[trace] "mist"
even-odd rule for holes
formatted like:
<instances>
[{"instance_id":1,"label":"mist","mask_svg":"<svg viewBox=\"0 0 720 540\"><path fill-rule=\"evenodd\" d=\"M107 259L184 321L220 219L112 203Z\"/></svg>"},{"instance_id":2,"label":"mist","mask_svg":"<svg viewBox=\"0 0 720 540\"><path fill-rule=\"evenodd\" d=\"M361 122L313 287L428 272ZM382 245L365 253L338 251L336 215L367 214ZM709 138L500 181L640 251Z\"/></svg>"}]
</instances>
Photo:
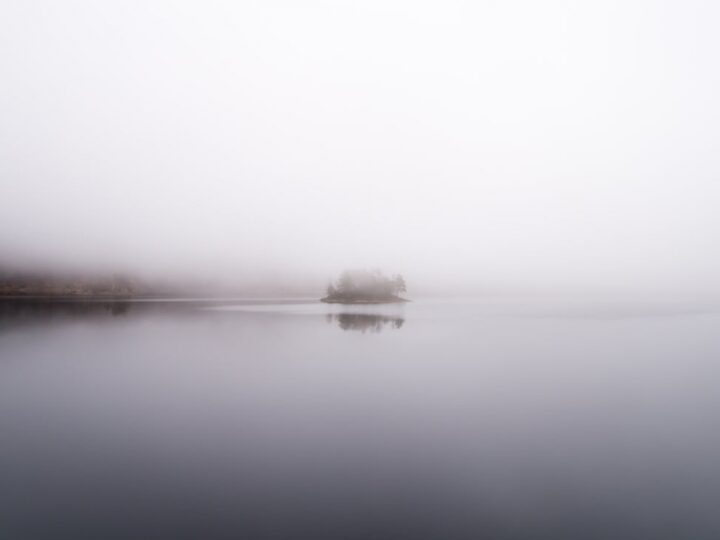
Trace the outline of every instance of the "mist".
<instances>
[{"instance_id":1,"label":"mist","mask_svg":"<svg viewBox=\"0 0 720 540\"><path fill-rule=\"evenodd\" d=\"M225 282L294 284L312 289L347 267L379 268L405 274L410 290L483 291L539 290L720 292L720 237L720 72L717 65L719 5L706 1L504 2L403 1L199 2L54 2L44 0L0 3L0 265L218 280Z\"/></svg>"}]
</instances>

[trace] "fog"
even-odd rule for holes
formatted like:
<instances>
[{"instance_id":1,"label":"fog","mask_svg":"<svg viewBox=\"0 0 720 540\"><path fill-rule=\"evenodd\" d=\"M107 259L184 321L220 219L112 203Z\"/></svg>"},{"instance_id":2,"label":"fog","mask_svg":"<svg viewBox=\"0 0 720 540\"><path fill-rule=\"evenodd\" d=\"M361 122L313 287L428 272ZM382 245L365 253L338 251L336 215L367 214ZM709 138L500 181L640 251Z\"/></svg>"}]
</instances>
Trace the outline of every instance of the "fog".
<instances>
[{"instance_id":1,"label":"fog","mask_svg":"<svg viewBox=\"0 0 720 540\"><path fill-rule=\"evenodd\" d=\"M422 290L718 291L720 212L720 71L718 67L720 4L698 0L573 2L565 1L266 1L68 2L3 0L0 7L0 263L6 266L128 272L148 276L204 277L241 283L259 280L320 285L346 267L377 267L405 274L410 292Z\"/></svg>"}]
</instances>

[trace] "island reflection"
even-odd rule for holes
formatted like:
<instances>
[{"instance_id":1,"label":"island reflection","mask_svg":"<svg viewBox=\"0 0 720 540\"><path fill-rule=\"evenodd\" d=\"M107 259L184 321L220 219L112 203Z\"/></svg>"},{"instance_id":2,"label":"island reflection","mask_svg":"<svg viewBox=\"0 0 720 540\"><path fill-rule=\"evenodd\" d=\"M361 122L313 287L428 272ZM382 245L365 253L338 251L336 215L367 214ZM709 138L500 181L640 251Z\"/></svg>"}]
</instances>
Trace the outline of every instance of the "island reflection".
<instances>
[{"instance_id":1,"label":"island reflection","mask_svg":"<svg viewBox=\"0 0 720 540\"><path fill-rule=\"evenodd\" d=\"M341 329L345 331L351 330L363 332L378 333L383 331L386 327L392 329L401 329L405 321L402 317L360 313L339 313L335 314L327 314L327 322L336 322Z\"/></svg>"}]
</instances>

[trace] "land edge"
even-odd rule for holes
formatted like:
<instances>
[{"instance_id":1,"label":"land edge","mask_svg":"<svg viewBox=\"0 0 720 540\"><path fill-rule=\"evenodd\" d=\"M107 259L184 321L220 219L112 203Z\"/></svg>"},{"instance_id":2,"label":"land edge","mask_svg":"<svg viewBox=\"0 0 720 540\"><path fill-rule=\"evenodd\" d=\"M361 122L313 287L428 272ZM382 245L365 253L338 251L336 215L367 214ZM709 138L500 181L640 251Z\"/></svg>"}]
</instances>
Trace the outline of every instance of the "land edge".
<instances>
[{"instance_id":1,"label":"land edge","mask_svg":"<svg viewBox=\"0 0 720 540\"><path fill-rule=\"evenodd\" d=\"M351 305L360 304L378 304L401 303L412 302L410 300L395 296L379 299L353 299L337 298L325 297L320 299L320 301L326 303L347 304Z\"/></svg>"}]
</instances>

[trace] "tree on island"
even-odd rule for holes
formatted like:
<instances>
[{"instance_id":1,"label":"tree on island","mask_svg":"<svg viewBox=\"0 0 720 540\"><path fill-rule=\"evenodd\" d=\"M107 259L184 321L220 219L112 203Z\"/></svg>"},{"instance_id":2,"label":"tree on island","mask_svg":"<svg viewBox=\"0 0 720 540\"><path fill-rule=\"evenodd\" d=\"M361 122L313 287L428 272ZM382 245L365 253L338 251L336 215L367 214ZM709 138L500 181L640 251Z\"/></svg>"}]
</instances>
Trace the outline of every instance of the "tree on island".
<instances>
[{"instance_id":1,"label":"tree on island","mask_svg":"<svg viewBox=\"0 0 720 540\"><path fill-rule=\"evenodd\" d=\"M402 302L407 301L398 295L406 291L406 286L404 278L398 274L388 277L379 270L346 270L339 277L335 283L330 283L327 288L327 296L321 301L332 303L371 303Z\"/></svg>"},{"instance_id":2,"label":"tree on island","mask_svg":"<svg viewBox=\"0 0 720 540\"><path fill-rule=\"evenodd\" d=\"M401 274L397 274L393 276L393 281L396 293L396 294L403 293L407 291L405 281Z\"/></svg>"}]
</instances>

